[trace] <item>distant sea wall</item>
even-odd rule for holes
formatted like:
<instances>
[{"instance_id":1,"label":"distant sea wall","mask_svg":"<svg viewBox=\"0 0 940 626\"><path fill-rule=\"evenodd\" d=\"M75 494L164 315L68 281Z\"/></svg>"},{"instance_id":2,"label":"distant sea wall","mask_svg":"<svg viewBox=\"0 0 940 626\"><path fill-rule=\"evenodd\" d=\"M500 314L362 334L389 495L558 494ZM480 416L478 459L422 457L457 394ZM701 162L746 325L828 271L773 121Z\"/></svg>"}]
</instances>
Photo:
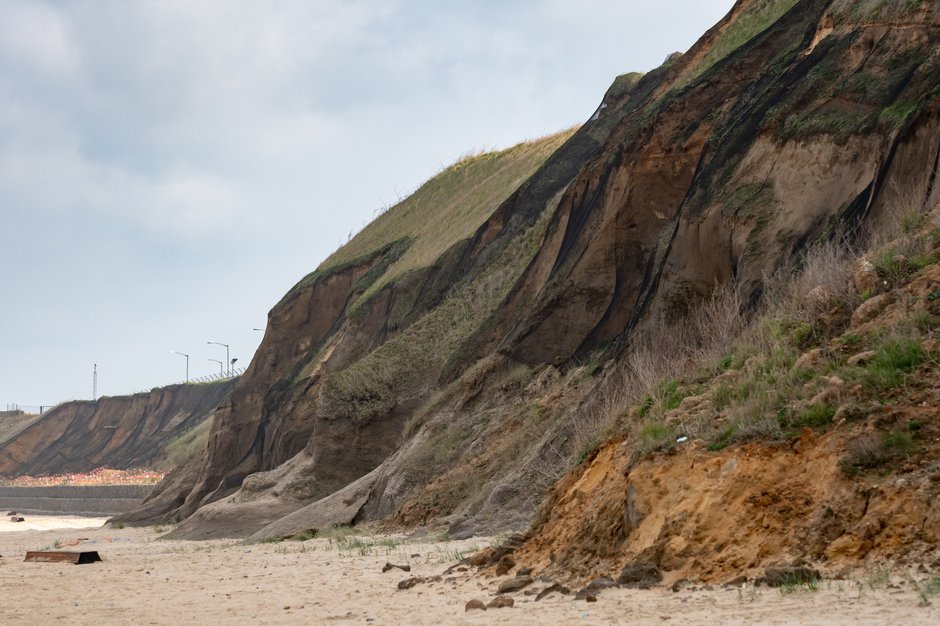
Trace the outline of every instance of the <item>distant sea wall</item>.
<instances>
[{"instance_id":1,"label":"distant sea wall","mask_svg":"<svg viewBox=\"0 0 940 626\"><path fill-rule=\"evenodd\" d=\"M0 514L10 511L26 514L104 515L108 516L128 511L138 506L154 487L153 485L114 485L112 486L67 486L45 487L0 487ZM0 524L4 521L0 516Z\"/></svg>"}]
</instances>

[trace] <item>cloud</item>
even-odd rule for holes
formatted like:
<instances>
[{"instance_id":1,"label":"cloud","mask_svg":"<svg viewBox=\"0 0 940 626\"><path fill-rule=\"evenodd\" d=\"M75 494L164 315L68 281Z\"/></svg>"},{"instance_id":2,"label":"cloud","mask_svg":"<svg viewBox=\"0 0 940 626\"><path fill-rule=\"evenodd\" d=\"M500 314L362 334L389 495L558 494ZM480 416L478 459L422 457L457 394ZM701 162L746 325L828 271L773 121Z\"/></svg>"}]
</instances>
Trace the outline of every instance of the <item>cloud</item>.
<instances>
[{"instance_id":1,"label":"cloud","mask_svg":"<svg viewBox=\"0 0 940 626\"><path fill-rule=\"evenodd\" d=\"M14 0L0 4L0 55L14 59L19 63L45 76L67 76L75 72L79 66L79 56L70 39L70 29L62 14L45 5Z\"/></svg>"}]
</instances>

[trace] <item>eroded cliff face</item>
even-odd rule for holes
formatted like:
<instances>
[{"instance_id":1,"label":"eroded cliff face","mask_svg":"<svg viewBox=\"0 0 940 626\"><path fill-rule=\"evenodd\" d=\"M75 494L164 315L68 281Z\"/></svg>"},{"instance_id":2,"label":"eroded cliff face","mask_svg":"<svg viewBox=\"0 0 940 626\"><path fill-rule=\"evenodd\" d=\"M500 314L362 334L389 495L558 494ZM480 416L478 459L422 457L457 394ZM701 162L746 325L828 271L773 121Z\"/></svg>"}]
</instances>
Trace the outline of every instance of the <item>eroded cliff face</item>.
<instances>
[{"instance_id":1,"label":"eroded cliff face","mask_svg":"<svg viewBox=\"0 0 940 626\"><path fill-rule=\"evenodd\" d=\"M535 513L542 490L572 458L577 411L590 397L601 365L629 356L632 344L653 326L674 323L722 283L734 280L753 302L760 298L763 276L810 243L872 221L902 200L913 207L926 206L940 197L936 171L940 149L940 17L936 3L859 3L819 0L743 0L687 53L645 76L625 75L617 80L590 121L501 184L464 236L420 262L409 256L423 241L409 234L369 249L369 231L352 240L344 262L323 267L298 285L272 310L263 344L228 402L219 409L205 457L171 474L143 509L120 520L134 523L184 518L174 537L283 536L305 529L384 518L408 526L445 521L456 534L525 527ZM488 187L457 165L415 195L436 193L457 174L465 203ZM381 227L394 232L396 216L416 214L424 221L443 220L429 202L391 208Z\"/></svg>"},{"instance_id":2,"label":"eroded cliff face","mask_svg":"<svg viewBox=\"0 0 940 626\"><path fill-rule=\"evenodd\" d=\"M120 521L185 518L205 508L179 530L197 536L250 534L287 512L332 493L375 468L398 448L406 420L425 400L448 361L458 353L463 342L490 315L538 245L542 211L575 174L586 153L596 152L600 143L583 132L573 136L568 132L496 155L524 174L504 180L475 176L476 160L463 167L479 186L495 185L503 190L478 226L443 252L431 264L386 278L421 242L402 237L366 255L316 271L295 287L271 312L265 339L229 402L220 406L201 470L178 473L164 503L159 487L146 513L128 515ZM179 485L190 481L190 491L180 506ZM543 174L535 185L529 180L536 168ZM456 193L468 195L468 190L457 186ZM199 520L211 516L211 523L201 525ZM226 500L214 509L211 502Z\"/></svg>"},{"instance_id":3,"label":"eroded cliff face","mask_svg":"<svg viewBox=\"0 0 940 626\"><path fill-rule=\"evenodd\" d=\"M626 119L566 194L549 230L551 234L527 276L522 293L540 292L503 348L512 356L532 364L581 356L614 343L620 350L639 325L678 318L719 283L733 278L758 296L762 276L780 265L780 259L844 226L875 217L888 206L897 206L902 194L914 204L927 204L937 193L935 162L940 148L938 117L937 7L934 3L898 4L882 15L826 1L800 2L769 27L686 86L675 86L645 107L643 114ZM672 85L681 85L695 63L679 68ZM733 23L713 35L715 47ZM738 12L761 3L738 3Z\"/></svg>"},{"instance_id":4,"label":"eroded cliff face","mask_svg":"<svg viewBox=\"0 0 940 626\"><path fill-rule=\"evenodd\" d=\"M47 412L0 446L0 475L8 476L83 473L103 467L117 469L148 468L163 463L169 444L211 417L213 411L235 386L235 380L206 384L173 385L130 396L103 397L96 401L76 401L64 403Z\"/></svg>"}]
</instances>

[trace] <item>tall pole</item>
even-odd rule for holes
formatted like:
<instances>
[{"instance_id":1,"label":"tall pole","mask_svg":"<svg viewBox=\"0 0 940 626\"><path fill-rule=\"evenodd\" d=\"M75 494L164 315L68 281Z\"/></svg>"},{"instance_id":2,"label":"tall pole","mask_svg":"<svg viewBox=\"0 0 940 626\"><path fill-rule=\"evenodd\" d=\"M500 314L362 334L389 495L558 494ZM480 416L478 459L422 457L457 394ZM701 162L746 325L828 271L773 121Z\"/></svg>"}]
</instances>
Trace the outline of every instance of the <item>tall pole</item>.
<instances>
[{"instance_id":1,"label":"tall pole","mask_svg":"<svg viewBox=\"0 0 940 626\"><path fill-rule=\"evenodd\" d=\"M170 350L169 353L178 354L176 355L184 356L186 360L186 382L189 383L189 361L190 355L178 351Z\"/></svg>"},{"instance_id":2,"label":"tall pole","mask_svg":"<svg viewBox=\"0 0 940 626\"><path fill-rule=\"evenodd\" d=\"M220 342L212 341L207 341L207 344L210 344L224 346L226 349L226 362L228 365L228 374L230 377L231 373L229 348L229 345Z\"/></svg>"},{"instance_id":3,"label":"tall pole","mask_svg":"<svg viewBox=\"0 0 940 626\"><path fill-rule=\"evenodd\" d=\"M97 366L95 363L93 366L93 401L97 400Z\"/></svg>"}]
</instances>

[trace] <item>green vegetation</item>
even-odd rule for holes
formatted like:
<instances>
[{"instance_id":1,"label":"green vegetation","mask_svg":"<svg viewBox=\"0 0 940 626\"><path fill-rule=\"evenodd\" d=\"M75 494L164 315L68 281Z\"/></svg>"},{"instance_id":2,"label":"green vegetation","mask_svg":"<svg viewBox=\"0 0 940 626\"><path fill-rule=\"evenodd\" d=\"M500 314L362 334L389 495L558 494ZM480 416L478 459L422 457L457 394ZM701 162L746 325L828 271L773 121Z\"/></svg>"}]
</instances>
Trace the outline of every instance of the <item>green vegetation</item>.
<instances>
[{"instance_id":1,"label":"green vegetation","mask_svg":"<svg viewBox=\"0 0 940 626\"><path fill-rule=\"evenodd\" d=\"M776 201L772 183L768 181L745 183L728 194L723 200L725 209L738 218L746 220L755 217L763 209L769 209Z\"/></svg>"},{"instance_id":2,"label":"green vegetation","mask_svg":"<svg viewBox=\"0 0 940 626\"><path fill-rule=\"evenodd\" d=\"M897 336L884 339L871 362L862 368L861 379L865 385L874 390L884 391L903 385L911 372L926 359L918 338L910 336Z\"/></svg>"},{"instance_id":3,"label":"green vegetation","mask_svg":"<svg viewBox=\"0 0 940 626\"><path fill-rule=\"evenodd\" d=\"M733 302L725 310L716 304L725 296L700 303L678 329L675 324L654 330L648 347L636 346L621 379L621 401L611 397L604 401L615 407L598 431L613 423L615 435L628 439L636 457L678 446L675 436L683 434L716 452L736 443L751 440L777 441L798 436L806 428L826 430L836 423L856 422L881 411L881 407L923 394L922 378L936 375L938 360L926 351L925 339L936 340L940 321L940 291L931 291L914 300L902 287L924 267L937 263L931 214L898 212L896 224L884 226L891 244L877 244L866 256L884 280L870 296L898 288L889 301L890 325L847 332L855 309L863 301L852 280L861 254L839 243L819 243L789 267L765 279L762 307L750 315ZM848 473L891 467L918 450L917 438L925 432L922 421L886 423L853 443L841 466ZM725 199L725 209L738 210L762 195L760 185L741 187ZM596 448L596 442L587 434L581 438ZM849 365L849 358L867 353ZM893 312L902 310L906 312L900 319ZM670 334L685 333L677 340Z\"/></svg>"},{"instance_id":4,"label":"green vegetation","mask_svg":"<svg viewBox=\"0 0 940 626\"><path fill-rule=\"evenodd\" d=\"M881 112L880 121L896 126L899 126L918 111L920 107L920 103L916 101L908 101L900 100L886 108Z\"/></svg>"},{"instance_id":5,"label":"green vegetation","mask_svg":"<svg viewBox=\"0 0 940 626\"><path fill-rule=\"evenodd\" d=\"M170 469L178 466L206 448L213 420L211 415L196 426L172 439L167 445L164 454L163 462L158 463L159 467Z\"/></svg>"},{"instance_id":6,"label":"green vegetation","mask_svg":"<svg viewBox=\"0 0 940 626\"><path fill-rule=\"evenodd\" d=\"M813 110L793 115L787 118L782 125L778 127L777 136L784 140L794 140L817 134L827 134L835 136L838 140L843 140L853 135L869 131L874 128L878 120L878 115L855 111L831 108L832 109Z\"/></svg>"},{"instance_id":7,"label":"green vegetation","mask_svg":"<svg viewBox=\"0 0 940 626\"><path fill-rule=\"evenodd\" d=\"M688 71L687 75L681 79L682 85L689 84L723 59L757 35L765 30L778 20L796 4L796 0L757 0L729 25L699 63Z\"/></svg>"},{"instance_id":8,"label":"green vegetation","mask_svg":"<svg viewBox=\"0 0 940 626\"><path fill-rule=\"evenodd\" d=\"M447 250L459 241L469 238L505 199L536 171L575 131L571 129L544 138L524 143L503 151L468 155L425 183L411 195L394 206L386 209L373 221L321 264L316 272L325 273L370 257L380 250L397 242L409 243L371 284L371 288L364 298L392 280L412 270L432 265Z\"/></svg>"},{"instance_id":9,"label":"green vegetation","mask_svg":"<svg viewBox=\"0 0 940 626\"><path fill-rule=\"evenodd\" d=\"M837 408L832 405L823 403L825 404L816 404L811 406L801 413L796 419L791 422L791 426L802 427L812 427L816 428L823 427L830 425Z\"/></svg>"},{"instance_id":10,"label":"green vegetation","mask_svg":"<svg viewBox=\"0 0 940 626\"><path fill-rule=\"evenodd\" d=\"M864 21L878 19L888 19L905 15L920 9L923 4L923 0L842 0L836 9L836 13L841 17L856 21Z\"/></svg>"},{"instance_id":11,"label":"green vegetation","mask_svg":"<svg viewBox=\"0 0 940 626\"><path fill-rule=\"evenodd\" d=\"M407 328L403 333L387 342L372 353L343 370L330 375L322 387L319 398L320 408L332 416L350 418L358 424L386 418L400 401L416 397L433 384L448 362L505 297L521 272L536 252L551 211L545 211L537 224L521 235L473 282L459 289L428 314Z\"/></svg>"},{"instance_id":12,"label":"green vegetation","mask_svg":"<svg viewBox=\"0 0 940 626\"><path fill-rule=\"evenodd\" d=\"M913 451L914 442L911 434L894 430L887 433L871 433L858 437L849 443L846 454L839 464L840 469L848 475L853 475L866 470L876 469L897 462L906 457Z\"/></svg>"}]
</instances>

